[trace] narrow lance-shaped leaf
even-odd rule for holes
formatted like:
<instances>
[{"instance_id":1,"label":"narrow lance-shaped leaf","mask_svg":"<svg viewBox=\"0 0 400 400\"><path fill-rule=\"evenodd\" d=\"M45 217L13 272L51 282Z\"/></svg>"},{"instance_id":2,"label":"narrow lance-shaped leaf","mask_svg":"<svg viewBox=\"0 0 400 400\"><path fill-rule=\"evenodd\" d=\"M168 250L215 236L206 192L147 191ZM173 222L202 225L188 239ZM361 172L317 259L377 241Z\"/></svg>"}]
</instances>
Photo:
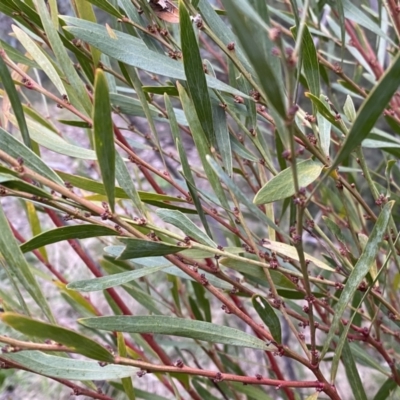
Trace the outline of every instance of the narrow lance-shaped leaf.
<instances>
[{"instance_id":1,"label":"narrow lance-shaped leaf","mask_svg":"<svg viewBox=\"0 0 400 400\"><path fill-rule=\"evenodd\" d=\"M395 381L390 377L381 386L373 399L374 400L385 400L389 399L391 395L397 388L398 387Z\"/></svg>"},{"instance_id":2,"label":"narrow lance-shaped leaf","mask_svg":"<svg viewBox=\"0 0 400 400\"><path fill-rule=\"evenodd\" d=\"M207 142L205 134L202 128L198 117L194 108L193 103L189 97L183 86L177 83L180 97L185 114L188 120L189 124L202 166L211 186L219 200L223 208L229 209L229 205L225 193L217 176L207 161L207 156L211 156L211 149Z\"/></svg>"},{"instance_id":3,"label":"narrow lance-shaped leaf","mask_svg":"<svg viewBox=\"0 0 400 400\"><path fill-rule=\"evenodd\" d=\"M330 121L323 116L320 112L317 112L317 117L319 133L319 145L322 149L323 153L329 157L330 144L331 136L331 129L332 125ZM322 96L321 94L320 99L323 104L324 100L325 102L323 94Z\"/></svg>"},{"instance_id":4,"label":"narrow lance-shaped leaf","mask_svg":"<svg viewBox=\"0 0 400 400\"><path fill-rule=\"evenodd\" d=\"M132 381L131 377L126 377L121 380L125 393L127 396L129 400L134 400L136 399L135 392ZM118 352L121 357L127 357L128 355L127 347L126 346L124 337L122 333L118 332L117 334L117 338Z\"/></svg>"},{"instance_id":5,"label":"narrow lance-shaped leaf","mask_svg":"<svg viewBox=\"0 0 400 400\"><path fill-rule=\"evenodd\" d=\"M4 258L12 274L19 282L35 301L40 308L49 320L53 322L54 320L51 310L44 295L41 290L39 285L36 280L15 239L2 208L0 203L0 257Z\"/></svg>"},{"instance_id":6,"label":"narrow lance-shaped leaf","mask_svg":"<svg viewBox=\"0 0 400 400\"><path fill-rule=\"evenodd\" d=\"M267 100L269 104L275 109L281 118L286 118L286 109L278 79L269 59L273 57L265 51L264 42L265 30L266 26L250 4L246 1L230 0L223 0L228 17L241 43L244 50L253 66L261 86L262 94ZM268 79L264 78L268 75Z\"/></svg>"},{"instance_id":7,"label":"narrow lance-shaped leaf","mask_svg":"<svg viewBox=\"0 0 400 400\"><path fill-rule=\"evenodd\" d=\"M208 140L210 145L215 144L215 138L213 126L213 121L210 97L209 97L206 79L197 41L193 28L191 19L186 9L183 1L179 1L179 8L181 42L184 68L190 95L198 117Z\"/></svg>"},{"instance_id":8,"label":"narrow lance-shaped leaf","mask_svg":"<svg viewBox=\"0 0 400 400\"><path fill-rule=\"evenodd\" d=\"M104 236L109 236L118 235L118 233L113 229L107 227L88 224L84 225L66 226L46 231L38 235L27 241L20 246L21 251L24 253L28 252L40 247L66 240L73 239L81 239Z\"/></svg>"},{"instance_id":9,"label":"narrow lance-shaped leaf","mask_svg":"<svg viewBox=\"0 0 400 400\"><path fill-rule=\"evenodd\" d=\"M114 30L116 38L111 38L106 30L103 26L74 18L63 16L64 20L76 26L69 26L64 28L80 39L94 46L109 56L117 60L152 73L163 76L167 76L176 80L186 80L183 64L168 57L148 49L145 45L143 41L118 31ZM248 97L247 95L239 91L211 76L206 77L209 88L219 90L236 95L244 97Z\"/></svg>"},{"instance_id":10,"label":"narrow lance-shaped leaf","mask_svg":"<svg viewBox=\"0 0 400 400\"><path fill-rule=\"evenodd\" d=\"M74 290L82 292L90 292L104 290L108 288L119 286L129 282L140 278L159 271L167 267L167 265L162 265L160 266L155 266L132 271L125 272L108 276L104 276L99 278L93 279L84 280L72 282L67 285L67 289Z\"/></svg>"},{"instance_id":11,"label":"narrow lance-shaped leaf","mask_svg":"<svg viewBox=\"0 0 400 400\"><path fill-rule=\"evenodd\" d=\"M14 329L30 337L35 337L45 340L50 339L69 347L73 349L77 352L90 358L102 361L111 362L113 361L113 356L107 349L91 339L72 330L33 319L14 313L7 312L0 315L1 321Z\"/></svg>"},{"instance_id":12,"label":"narrow lance-shaped leaf","mask_svg":"<svg viewBox=\"0 0 400 400\"><path fill-rule=\"evenodd\" d=\"M371 265L374 261L382 240L387 228L391 215L391 211L395 201L390 201L384 206L372 231L369 237L368 242L362 254L349 277L342 292L339 300L335 308L335 312L332 321L331 326L326 339L325 344L321 353L321 358L325 355L328 350L332 340L338 329L340 320L346 308L358 287L370 269Z\"/></svg>"},{"instance_id":13,"label":"narrow lance-shaped leaf","mask_svg":"<svg viewBox=\"0 0 400 400\"><path fill-rule=\"evenodd\" d=\"M272 336L276 341L276 342L280 344L282 340L281 325L278 317L275 311L272 307L267 300L260 296L254 296L252 299L252 303L254 308L264 323L269 329Z\"/></svg>"},{"instance_id":14,"label":"narrow lance-shaped leaf","mask_svg":"<svg viewBox=\"0 0 400 400\"><path fill-rule=\"evenodd\" d=\"M124 260L143 257L152 256L161 256L165 255L172 254L185 250L185 247L176 246L168 244L161 242L154 242L145 240L129 238L130 239L121 238L120 241L126 245L126 246L122 252L118 257L119 260Z\"/></svg>"},{"instance_id":15,"label":"narrow lance-shaped leaf","mask_svg":"<svg viewBox=\"0 0 400 400\"><path fill-rule=\"evenodd\" d=\"M174 113L170 98L165 93L164 98L165 104L170 124L171 132L177 148L183 172L184 177L188 183L188 188L192 198L198 214L205 230L209 237L211 235L211 231L210 229L196 189L196 185L193 176L188 160L187 155L183 146L176 117Z\"/></svg>"},{"instance_id":16,"label":"narrow lance-shaped leaf","mask_svg":"<svg viewBox=\"0 0 400 400\"><path fill-rule=\"evenodd\" d=\"M67 155L75 158L79 158L87 160L97 160L96 153L92 150L77 146L70 143L50 129L42 123L31 119L26 119L30 133L30 137L38 144L48 149L57 153ZM15 118L11 114L10 121L15 125Z\"/></svg>"},{"instance_id":17,"label":"narrow lance-shaped leaf","mask_svg":"<svg viewBox=\"0 0 400 400\"><path fill-rule=\"evenodd\" d=\"M9 133L0 127L0 136L1 150L5 151L7 154L16 159L22 159L24 164L35 172L59 184L64 185L64 182L60 178L46 163L31 150L25 145L19 141Z\"/></svg>"},{"instance_id":18,"label":"narrow lance-shaped leaf","mask_svg":"<svg viewBox=\"0 0 400 400\"><path fill-rule=\"evenodd\" d=\"M69 82L73 88L75 93L76 93L80 103L78 106L82 105L86 113L90 113L91 105L88 94L83 83L74 67L73 63L62 41L56 28L53 24L44 0L36 0L36 7L48 39L55 55Z\"/></svg>"},{"instance_id":19,"label":"narrow lance-shaped leaf","mask_svg":"<svg viewBox=\"0 0 400 400\"><path fill-rule=\"evenodd\" d=\"M6 359L11 360L39 374L56 378L81 381L88 380L113 380L131 376L137 371L137 368L119 365L100 365L98 361L79 360L51 355L38 351L23 351L21 352L11 353L2 355Z\"/></svg>"},{"instance_id":20,"label":"narrow lance-shaped leaf","mask_svg":"<svg viewBox=\"0 0 400 400\"><path fill-rule=\"evenodd\" d=\"M232 156L233 158L232 152L230 136L227 124L227 119L225 111L220 105L216 106L214 105L212 110L213 112L213 120L216 138L218 149L220 153L224 167L228 175L232 177L232 171L233 165Z\"/></svg>"},{"instance_id":21,"label":"narrow lance-shaped leaf","mask_svg":"<svg viewBox=\"0 0 400 400\"><path fill-rule=\"evenodd\" d=\"M191 237L200 243L212 247L217 247L217 244L211 239L203 232L186 216L182 213L178 211L160 209L157 210L157 214L163 221L171 224L177 227L183 231L187 235Z\"/></svg>"},{"instance_id":22,"label":"narrow lance-shaped leaf","mask_svg":"<svg viewBox=\"0 0 400 400\"><path fill-rule=\"evenodd\" d=\"M95 140L95 147L101 173L111 210L114 212L115 200L115 153L113 127L109 94L107 80L102 69L97 69L95 79L93 118L93 125Z\"/></svg>"},{"instance_id":23,"label":"narrow lance-shaped leaf","mask_svg":"<svg viewBox=\"0 0 400 400\"><path fill-rule=\"evenodd\" d=\"M305 24L302 39L301 49L302 53L302 60L304 72L311 93L318 97L320 96L320 87L319 64L316 49L314 44L313 39L309 31L307 26ZM296 40L297 34L297 28L292 26L291 30L294 36Z\"/></svg>"},{"instance_id":24,"label":"narrow lance-shaped leaf","mask_svg":"<svg viewBox=\"0 0 400 400\"><path fill-rule=\"evenodd\" d=\"M348 380L353 392L354 398L362 400L367 400L367 397L355 362L349 344L346 339L343 347L342 358Z\"/></svg>"},{"instance_id":25,"label":"narrow lance-shaped leaf","mask_svg":"<svg viewBox=\"0 0 400 400\"><path fill-rule=\"evenodd\" d=\"M383 112L396 91L400 83L400 52L393 60L391 65L379 81L370 92L367 98L363 103L357 114L356 118L347 136L339 153L330 168L331 171L350 155L350 154L370 133L376 122Z\"/></svg>"},{"instance_id":26,"label":"narrow lance-shaped leaf","mask_svg":"<svg viewBox=\"0 0 400 400\"><path fill-rule=\"evenodd\" d=\"M263 186L256 195L253 201L256 204L264 204L269 203L289 197L295 194L295 190L293 176L292 168L290 167L282 171ZM318 178L322 170L323 165L312 160L306 160L298 163L297 166L298 183L300 188L308 186Z\"/></svg>"},{"instance_id":27,"label":"narrow lance-shaped leaf","mask_svg":"<svg viewBox=\"0 0 400 400\"><path fill-rule=\"evenodd\" d=\"M136 333L144 333L161 334L185 337L217 343L235 346L252 348L270 351L276 350L276 347L237 329L218 325L202 321L198 321L166 316L140 316L136 317L124 316L113 316L109 317L85 318L79 320L79 322L88 327L102 330L123 332Z\"/></svg>"},{"instance_id":28,"label":"narrow lance-shaped leaf","mask_svg":"<svg viewBox=\"0 0 400 400\"><path fill-rule=\"evenodd\" d=\"M3 49L0 47L0 52L3 52L0 56L0 75L1 81L4 87L9 99L15 115L17 119L20 131L24 142L27 147L30 148L32 147L28 129L26 122L25 117L18 93L14 85L13 80L6 64L3 59L2 54L5 54Z\"/></svg>"},{"instance_id":29,"label":"narrow lance-shaped leaf","mask_svg":"<svg viewBox=\"0 0 400 400\"><path fill-rule=\"evenodd\" d=\"M47 57L35 42L21 29L14 25L12 28L16 36L20 42L46 74L51 81L55 86L61 96L66 94L67 92L61 79L58 73Z\"/></svg>"},{"instance_id":30,"label":"narrow lance-shaped leaf","mask_svg":"<svg viewBox=\"0 0 400 400\"><path fill-rule=\"evenodd\" d=\"M115 152L116 160L116 166L115 164L116 172L116 177L118 182L122 188L132 201L134 205L140 214L144 215L144 209L138 192L133 182L127 167L124 161L117 151Z\"/></svg>"}]
</instances>

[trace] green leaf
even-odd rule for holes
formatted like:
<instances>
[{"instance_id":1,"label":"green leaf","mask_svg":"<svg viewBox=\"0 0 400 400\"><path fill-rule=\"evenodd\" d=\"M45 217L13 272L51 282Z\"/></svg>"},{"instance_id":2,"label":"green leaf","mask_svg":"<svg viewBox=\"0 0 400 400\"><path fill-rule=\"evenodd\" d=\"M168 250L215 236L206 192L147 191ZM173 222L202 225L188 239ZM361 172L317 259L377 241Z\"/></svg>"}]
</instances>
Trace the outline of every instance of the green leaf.
<instances>
[{"instance_id":1,"label":"green leaf","mask_svg":"<svg viewBox=\"0 0 400 400\"><path fill-rule=\"evenodd\" d=\"M358 372L356 363L354 361L352 353L349 345L347 340L344 345L342 354L342 358L346 373L347 378L351 387L354 398L361 400L368 400L361 380Z\"/></svg>"},{"instance_id":2,"label":"green leaf","mask_svg":"<svg viewBox=\"0 0 400 400\"><path fill-rule=\"evenodd\" d=\"M115 170L116 176L118 182L122 188L132 201L134 205L140 214L144 215L144 210L139 194L136 189L127 167L124 161L117 151L115 152L116 160Z\"/></svg>"},{"instance_id":3,"label":"green leaf","mask_svg":"<svg viewBox=\"0 0 400 400\"><path fill-rule=\"evenodd\" d=\"M255 337L233 328L218 325L202 321L197 321L180 318L165 316L139 316L135 317L127 316L112 316L110 317L84 318L79 320L83 325L91 328L110 331L114 331L134 333L143 333L160 334L184 337L215 343L225 344L234 346L254 348L269 351L273 351L277 348Z\"/></svg>"},{"instance_id":4,"label":"green leaf","mask_svg":"<svg viewBox=\"0 0 400 400\"><path fill-rule=\"evenodd\" d=\"M329 109L327 104L322 100L318 97L314 95L311 93L306 92L305 95L308 98L312 101L313 105L323 117L333 125L340 129L340 125L338 121L335 118L335 117ZM324 98L323 97L322 94L320 97Z\"/></svg>"},{"instance_id":5,"label":"green leaf","mask_svg":"<svg viewBox=\"0 0 400 400\"><path fill-rule=\"evenodd\" d=\"M163 209L157 210L157 214L164 222L169 223L177 227L183 231L186 235L192 238L202 244L212 247L216 248L217 244L212 240L203 232L186 216L182 213L178 211L167 210Z\"/></svg>"},{"instance_id":6,"label":"green leaf","mask_svg":"<svg viewBox=\"0 0 400 400\"><path fill-rule=\"evenodd\" d=\"M253 66L261 86L263 96L267 99L268 103L276 110L281 118L286 119L286 108L278 78L272 65L271 59L273 58L272 54L268 53L265 48L265 41L267 36L264 32L268 28L258 15L251 5L247 1L229 0L223 0L228 17L241 43L244 50ZM264 78L268 75L268 79Z\"/></svg>"},{"instance_id":7,"label":"green leaf","mask_svg":"<svg viewBox=\"0 0 400 400\"><path fill-rule=\"evenodd\" d=\"M9 133L0 127L0 137L1 149L11 156L16 159L22 159L24 164L38 174L47 178L59 184L63 185L64 183L54 171L48 167L46 163L31 150L19 141Z\"/></svg>"},{"instance_id":8,"label":"green leaf","mask_svg":"<svg viewBox=\"0 0 400 400\"><path fill-rule=\"evenodd\" d=\"M16 190L32 194L41 197L50 199L52 195L34 185L28 183L18 178L13 175L4 173L0 173L0 183L4 186L10 189Z\"/></svg>"},{"instance_id":9,"label":"green leaf","mask_svg":"<svg viewBox=\"0 0 400 400\"><path fill-rule=\"evenodd\" d=\"M76 158L88 160L97 160L96 153L92 150L83 148L72 144L68 142L52 130L40 123L31 119L27 119L27 123L29 128L31 139L40 145L54 152ZM14 117L10 115L10 122L15 123Z\"/></svg>"},{"instance_id":10,"label":"green leaf","mask_svg":"<svg viewBox=\"0 0 400 400\"><path fill-rule=\"evenodd\" d=\"M140 278L159 271L166 268L166 264L161 266L157 266L139 269L139 270L125 272L108 276L104 276L99 278L86 280L76 281L69 283L67 286L68 289L83 292L89 292L98 291L121 285Z\"/></svg>"},{"instance_id":11,"label":"green leaf","mask_svg":"<svg viewBox=\"0 0 400 400\"><path fill-rule=\"evenodd\" d=\"M311 35L307 26L308 25L304 25L301 48L302 56L302 60L304 72L308 85L310 92L314 95L318 97L320 96L320 87L319 64L316 49ZM295 40L297 37L297 28L292 26L291 30L294 35Z\"/></svg>"},{"instance_id":12,"label":"green leaf","mask_svg":"<svg viewBox=\"0 0 400 400\"><path fill-rule=\"evenodd\" d=\"M88 178L66 173L61 171L57 171L57 174L66 181L78 188L88 191L104 195L106 194L103 184L97 181ZM185 200L173 196L163 195L155 193L151 193L142 191L138 191L140 198L143 202L186 202ZM116 186L116 197L120 199L129 199L129 197L122 188Z\"/></svg>"},{"instance_id":13,"label":"green leaf","mask_svg":"<svg viewBox=\"0 0 400 400\"><path fill-rule=\"evenodd\" d=\"M188 188L194 204L198 215L208 235L211 236L211 232L203 209L196 189L196 185L188 160L187 155L184 149L182 142L178 125L172 106L171 101L167 95L164 96L165 105L170 124L171 132L178 151L179 156L183 172L183 175L188 184Z\"/></svg>"},{"instance_id":14,"label":"green leaf","mask_svg":"<svg viewBox=\"0 0 400 400\"><path fill-rule=\"evenodd\" d=\"M266 300L261 296L257 295L252 297L252 303L254 308L264 323L269 329L271 334L275 341L279 344L282 342L282 338L281 327L279 319L275 311L271 306L267 300Z\"/></svg>"},{"instance_id":15,"label":"green leaf","mask_svg":"<svg viewBox=\"0 0 400 400\"><path fill-rule=\"evenodd\" d=\"M13 80L7 66L4 61L2 57L0 57L0 75L1 81L4 87L9 99L15 115L17 119L20 131L24 142L28 149L32 147L28 129L26 122L25 117L18 93L14 85Z\"/></svg>"},{"instance_id":16,"label":"green leaf","mask_svg":"<svg viewBox=\"0 0 400 400\"><path fill-rule=\"evenodd\" d=\"M2 355L3 358L13 361L39 374L56 378L81 381L96 380L94 381L119 379L131 376L139 369L133 367L118 365L108 365L102 366L96 361L79 360L50 355L39 351L22 351L15 353L10 353Z\"/></svg>"},{"instance_id":17,"label":"green leaf","mask_svg":"<svg viewBox=\"0 0 400 400\"><path fill-rule=\"evenodd\" d=\"M294 195L295 191L292 168L289 167L278 174L265 184L257 193L253 201L256 204L265 204L277 201ZM297 172L299 188L307 187L319 177L323 168L323 165L310 159L308 160L302 161L297 164Z\"/></svg>"},{"instance_id":18,"label":"green leaf","mask_svg":"<svg viewBox=\"0 0 400 400\"><path fill-rule=\"evenodd\" d=\"M16 36L21 43L27 51L37 63L40 67L46 74L50 80L55 86L61 96L66 95L67 92L61 79L55 68L41 49L25 32L16 26L12 26L13 31Z\"/></svg>"},{"instance_id":19,"label":"green leaf","mask_svg":"<svg viewBox=\"0 0 400 400\"><path fill-rule=\"evenodd\" d=\"M317 117L319 133L319 143L321 150L322 148L323 153L329 157L330 144L331 136L331 129L332 125L330 121L323 116L320 112L317 112ZM324 103L325 96L321 95L320 98L321 102Z\"/></svg>"},{"instance_id":20,"label":"green leaf","mask_svg":"<svg viewBox=\"0 0 400 400\"><path fill-rule=\"evenodd\" d=\"M358 287L370 269L371 265L375 260L376 254L377 254L391 216L391 211L395 201L390 201L384 206L372 231L369 237L368 242L363 252L351 273L342 292L338 302L335 308L335 312L331 324L323 349L321 353L321 357L322 359L328 350L332 340L335 335L339 325L340 320L348 304L350 303L353 296Z\"/></svg>"},{"instance_id":21,"label":"green leaf","mask_svg":"<svg viewBox=\"0 0 400 400\"><path fill-rule=\"evenodd\" d=\"M76 97L81 104L74 104L76 106L80 109L80 105L82 105L86 113L90 113L92 106L87 92L83 83L74 67L72 60L69 55L66 48L63 43L55 26L53 25L51 17L49 14L44 0L36 0L36 7L48 39L48 40L61 68L64 72L67 79L77 96Z\"/></svg>"},{"instance_id":22,"label":"green leaf","mask_svg":"<svg viewBox=\"0 0 400 400\"><path fill-rule=\"evenodd\" d=\"M183 2L181 1L179 5L180 33L182 51L184 68L189 92L200 123L207 138L210 145L215 144L215 136L213 126L213 121L210 97L209 97L206 79L202 60L200 54L196 36L193 29L192 22Z\"/></svg>"},{"instance_id":23,"label":"green leaf","mask_svg":"<svg viewBox=\"0 0 400 400\"><path fill-rule=\"evenodd\" d=\"M145 257L150 256L161 256L170 254L174 254L181 251L185 250L185 247L176 246L168 244L161 242L156 242L130 238L120 238L120 241L126 245L123 251L119 254L118 259L123 260Z\"/></svg>"},{"instance_id":24,"label":"green leaf","mask_svg":"<svg viewBox=\"0 0 400 400\"><path fill-rule=\"evenodd\" d=\"M357 116L339 152L330 168L332 170L351 154L351 153L369 134L380 116L395 93L400 83L400 53L393 60L391 65L386 71L377 84L373 88L366 99L362 104L358 111Z\"/></svg>"},{"instance_id":25,"label":"green leaf","mask_svg":"<svg viewBox=\"0 0 400 400\"><path fill-rule=\"evenodd\" d=\"M394 379L390 378L388 378L379 389L375 396L374 396L373 400L385 400L389 399L392 394L397 388L397 384Z\"/></svg>"},{"instance_id":26,"label":"green leaf","mask_svg":"<svg viewBox=\"0 0 400 400\"><path fill-rule=\"evenodd\" d=\"M176 80L186 80L184 69L182 63L148 49L145 45L143 41L118 31L114 30L116 38L111 38L106 29L100 25L91 23L87 21L81 21L75 18L63 16L63 18L66 22L77 26L69 26L63 28L78 38L92 45L109 56L137 68L142 69L151 73L169 77ZM206 79L209 88L244 97L248 96L211 76L207 76Z\"/></svg>"},{"instance_id":27,"label":"green leaf","mask_svg":"<svg viewBox=\"0 0 400 400\"><path fill-rule=\"evenodd\" d=\"M182 105L189 124L202 166L210 184L224 209L229 209L229 205L227 201L225 193L219 180L216 174L207 161L207 157L211 157L211 150L210 146L207 142L207 140L198 118L192 102L182 85L178 84L178 89Z\"/></svg>"},{"instance_id":28,"label":"green leaf","mask_svg":"<svg viewBox=\"0 0 400 400\"><path fill-rule=\"evenodd\" d=\"M222 107L218 105L213 107L213 119L216 139L217 141L218 149L220 153L225 170L228 176L232 176L232 169L233 167L231 142L228 128L227 123L227 119L225 111Z\"/></svg>"},{"instance_id":29,"label":"green leaf","mask_svg":"<svg viewBox=\"0 0 400 400\"><path fill-rule=\"evenodd\" d=\"M38 235L27 241L20 246L21 251L24 253L28 252L40 247L70 239L81 239L104 236L114 236L119 234L113 229L102 226L87 224L84 225L66 226L46 231Z\"/></svg>"},{"instance_id":30,"label":"green leaf","mask_svg":"<svg viewBox=\"0 0 400 400\"><path fill-rule=\"evenodd\" d=\"M43 340L50 339L69 347L77 352L90 358L102 361L111 362L113 361L113 356L107 349L91 339L74 331L59 326L53 325L29 318L18 314L6 312L7 313L0 314L0 319L6 324L10 326L14 329L30 337L35 337Z\"/></svg>"},{"instance_id":31,"label":"green leaf","mask_svg":"<svg viewBox=\"0 0 400 400\"><path fill-rule=\"evenodd\" d=\"M20 249L9 225L1 204L0 205L0 257L3 257L8 267L10 273L12 277L17 279L34 300L49 320L53 322L54 320L51 310L44 295Z\"/></svg>"},{"instance_id":32,"label":"green leaf","mask_svg":"<svg viewBox=\"0 0 400 400\"><path fill-rule=\"evenodd\" d=\"M123 16L118 10L117 8L112 5L110 0L86 0L90 3L96 6L106 12L106 13L111 15L117 18L122 18Z\"/></svg>"},{"instance_id":33,"label":"green leaf","mask_svg":"<svg viewBox=\"0 0 400 400\"><path fill-rule=\"evenodd\" d=\"M240 393L247 395L245 396L249 396L248 399L259 400L273 400L273 398L266 394L261 388L257 387L254 385L243 385L242 383L238 382L229 382L229 386L232 386L233 389Z\"/></svg>"},{"instance_id":34,"label":"green leaf","mask_svg":"<svg viewBox=\"0 0 400 400\"><path fill-rule=\"evenodd\" d=\"M39 66L33 61L21 53L16 49L4 41L0 39L0 48L3 48L6 52L7 56L13 61L16 63L20 63L27 66L34 68L38 68Z\"/></svg>"},{"instance_id":35,"label":"green leaf","mask_svg":"<svg viewBox=\"0 0 400 400\"><path fill-rule=\"evenodd\" d=\"M162 95L167 94L168 96L172 96L177 97L179 94L177 88L174 86L143 86L142 89L145 93L152 93Z\"/></svg>"},{"instance_id":36,"label":"green leaf","mask_svg":"<svg viewBox=\"0 0 400 400\"><path fill-rule=\"evenodd\" d=\"M95 143L95 147L101 173L111 210L114 212L115 202L115 156L114 137L109 94L107 80L102 69L97 69L95 77L94 94L93 124Z\"/></svg>"}]
</instances>

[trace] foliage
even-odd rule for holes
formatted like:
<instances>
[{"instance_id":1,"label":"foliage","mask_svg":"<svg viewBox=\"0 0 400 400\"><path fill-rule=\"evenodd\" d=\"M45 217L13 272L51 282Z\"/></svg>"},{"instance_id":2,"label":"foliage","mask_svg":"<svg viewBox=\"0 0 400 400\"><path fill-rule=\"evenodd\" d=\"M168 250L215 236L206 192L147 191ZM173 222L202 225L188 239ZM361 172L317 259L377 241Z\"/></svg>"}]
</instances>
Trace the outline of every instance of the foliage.
<instances>
[{"instance_id":1,"label":"foliage","mask_svg":"<svg viewBox=\"0 0 400 400\"><path fill-rule=\"evenodd\" d=\"M385 399L394 396L400 383L399 369L400 273L398 227L400 128L399 86L400 82L400 18L394 1L327 1L181 0L176 4L166 0L70 0L72 15L60 15L56 0L2 0L0 12L13 19L12 33L20 45L16 48L0 41L0 68L2 111L0 134L0 259L4 279L0 288L2 336L1 366L44 376L88 398L264 399L280 398ZM62 241L70 246L66 255L76 253L80 260L78 276L62 270L55 257ZM162 388L162 397L142 387L151 372ZM64 166L56 169L49 156L58 154ZM62 307L73 317L66 321L59 312ZM5 385L11 375L2 373L0 383ZM98 380L108 381L99 392ZM103 251L93 255L100 242ZM22 227L30 226L29 238Z\"/></svg>"}]
</instances>

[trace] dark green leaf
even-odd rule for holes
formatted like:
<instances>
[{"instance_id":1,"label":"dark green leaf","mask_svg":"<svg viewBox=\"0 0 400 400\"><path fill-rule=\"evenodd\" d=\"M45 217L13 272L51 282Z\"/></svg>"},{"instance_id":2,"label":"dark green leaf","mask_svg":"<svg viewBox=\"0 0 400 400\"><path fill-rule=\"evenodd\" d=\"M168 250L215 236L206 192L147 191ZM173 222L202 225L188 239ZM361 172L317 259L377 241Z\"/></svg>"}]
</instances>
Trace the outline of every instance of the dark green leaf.
<instances>
[{"instance_id":1,"label":"dark green leaf","mask_svg":"<svg viewBox=\"0 0 400 400\"><path fill-rule=\"evenodd\" d=\"M114 236L119 234L113 229L102 226L86 224L84 225L66 226L46 231L30 239L20 246L21 251L24 253L28 252L40 247L66 240L73 239L81 239L104 236Z\"/></svg>"},{"instance_id":2,"label":"dark green leaf","mask_svg":"<svg viewBox=\"0 0 400 400\"><path fill-rule=\"evenodd\" d=\"M124 260L137 258L151 256L160 256L164 255L173 254L185 250L185 247L181 247L168 244L161 242L155 242L137 239L130 238L128 239L122 238L119 240L127 246L125 248L118 257L119 260Z\"/></svg>"},{"instance_id":3,"label":"dark green leaf","mask_svg":"<svg viewBox=\"0 0 400 400\"><path fill-rule=\"evenodd\" d=\"M0 184L10 189L25 192L37 196L45 198L51 198L51 195L43 190L34 185L32 185L10 174L0 173Z\"/></svg>"},{"instance_id":4,"label":"dark green leaf","mask_svg":"<svg viewBox=\"0 0 400 400\"><path fill-rule=\"evenodd\" d=\"M143 86L142 88L144 92L148 93L152 93L161 95L166 94L169 96L173 96L175 97L179 96L179 94L177 88L173 86Z\"/></svg>"},{"instance_id":5,"label":"dark green leaf","mask_svg":"<svg viewBox=\"0 0 400 400\"><path fill-rule=\"evenodd\" d=\"M265 45L266 35L261 33L265 31L266 26L253 8L247 1L229 0L223 0L227 13L229 19L241 43L244 50L253 66L263 91L262 95L267 99L269 105L273 106L281 118L286 118L286 109L281 90L279 80L271 63L272 55L266 51ZM268 79L264 78L268 75Z\"/></svg>"},{"instance_id":6,"label":"dark green leaf","mask_svg":"<svg viewBox=\"0 0 400 400\"><path fill-rule=\"evenodd\" d=\"M215 144L215 136L213 126L213 121L210 97L209 97L202 59L201 59L196 36L193 29L192 22L183 2L179 2L179 12L181 41L184 69L187 81L189 92L200 123L207 138L210 145Z\"/></svg>"},{"instance_id":7,"label":"dark green leaf","mask_svg":"<svg viewBox=\"0 0 400 400\"><path fill-rule=\"evenodd\" d=\"M59 326L53 325L29 318L18 314L6 312L7 313L0 314L0 319L6 324L10 326L14 329L30 337L36 337L44 340L49 339L67 346L71 348L77 352L90 358L102 361L112 362L113 358L112 354L99 344L91 339L74 331Z\"/></svg>"},{"instance_id":8,"label":"dark green leaf","mask_svg":"<svg viewBox=\"0 0 400 400\"><path fill-rule=\"evenodd\" d=\"M31 150L28 148L9 133L0 127L0 137L1 149L14 158L23 160L24 165L25 165L40 175L45 177L59 184L63 185L63 181L59 177L52 169L48 167L46 163Z\"/></svg>"},{"instance_id":9,"label":"dark green leaf","mask_svg":"<svg viewBox=\"0 0 400 400\"><path fill-rule=\"evenodd\" d=\"M32 147L28 129L26 122L25 117L18 93L16 89L10 73L7 66L4 61L2 57L0 57L0 76L1 80L9 99L18 123L19 128L24 142L27 147L30 148Z\"/></svg>"},{"instance_id":10,"label":"dark green leaf","mask_svg":"<svg viewBox=\"0 0 400 400\"><path fill-rule=\"evenodd\" d=\"M390 378L388 378L379 389L375 396L372 400L385 400L389 399L391 395L397 388L398 387L394 379Z\"/></svg>"},{"instance_id":11,"label":"dark green leaf","mask_svg":"<svg viewBox=\"0 0 400 400\"><path fill-rule=\"evenodd\" d=\"M107 80L102 69L97 69L95 79L94 99L93 118L93 123L95 142L95 147L98 161L111 210L114 212L115 202L115 156L114 137L109 94Z\"/></svg>"},{"instance_id":12,"label":"dark green leaf","mask_svg":"<svg viewBox=\"0 0 400 400\"><path fill-rule=\"evenodd\" d=\"M305 24L302 38L302 42L301 46L303 67L305 76L310 90L312 94L319 98L320 95L320 87L319 64L316 49L314 44L313 39L309 31L307 26ZM294 27L290 29L294 35L295 40L297 36L297 29L298 28Z\"/></svg>"},{"instance_id":13,"label":"dark green leaf","mask_svg":"<svg viewBox=\"0 0 400 400\"><path fill-rule=\"evenodd\" d=\"M351 387L354 398L358 400L367 400L367 397L355 363L351 351L349 344L346 341L343 348L342 357L343 363L346 371L346 375L348 380Z\"/></svg>"},{"instance_id":14,"label":"dark green leaf","mask_svg":"<svg viewBox=\"0 0 400 400\"><path fill-rule=\"evenodd\" d=\"M330 168L332 170L348 157L353 150L368 136L372 129L396 91L400 83L400 53L393 60L391 65L371 91L359 110L356 118L345 140L341 149Z\"/></svg>"},{"instance_id":15,"label":"dark green leaf","mask_svg":"<svg viewBox=\"0 0 400 400\"><path fill-rule=\"evenodd\" d=\"M282 341L281 327L279 319L275 311L271 306L269 302L262 297L257 295L258 296L253 296L252 301L253 306L264 323L269 329L272 336L279 345Z\"/></svg>"}]
</instances>

